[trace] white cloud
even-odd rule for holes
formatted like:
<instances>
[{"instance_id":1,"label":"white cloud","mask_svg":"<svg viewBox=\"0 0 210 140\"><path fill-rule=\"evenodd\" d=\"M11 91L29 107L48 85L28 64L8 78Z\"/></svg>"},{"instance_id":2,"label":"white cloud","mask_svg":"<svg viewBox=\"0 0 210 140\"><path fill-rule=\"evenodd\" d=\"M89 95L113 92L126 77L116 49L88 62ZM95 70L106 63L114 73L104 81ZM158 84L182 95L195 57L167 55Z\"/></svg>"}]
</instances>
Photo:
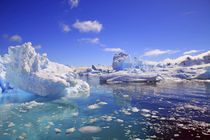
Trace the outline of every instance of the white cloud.
<instances>
[{"instance_id":1,"label":"white cloud","mask_svg":"<svg viewBox=\"0 0 210 140\"><path fill-rule=\"evenodd\" d=\"M43 47L40 45L38 45L33 47L36 49L41 49Z\"/></svg>"},{"instance_id":2,"label":"white cloud","mask_svg":"<svg viewBox=\"0 0 210 140\"><path fill-rule=\"evenodd\" d=\"M154 49L156 50L152 50L145 53L144 56L155 56L163 54L170 54L178 52L177 50L164 50Z\"/></svg>"},{"instance_id":3,"label":"white cloud","mask_svg":"<svg viewBox=\"0 0 210 140\"><path fill-rule=\"evenodd\" d=\"M113 52L123 52L125 51L120 48L105 48L104 51Z\"/></svg>"},{"instance_id":4,"label":"white cloud","mask_svg":"<svg viewBox=\"0 0 210 140\"><path fill-rule=\"evenodd\" d=\"M67 32L69 32L71 30L69 26L66 24L60 23L60 25L62 29L62 31Z\"/></svg>"},{"instance_id":5,"label":"white cloud","mask_svg":"<svg viewBox=\"0 0 210 140\"><path fill-rule=\"evenodd\" d=\"M195 53L200 52L200 50L192 50L182 53L185 55Z\"/></svg>"},{"instance_id":6,"label":"white cloud","mask_svg":"<svg viewBox=\"0 0 210 140\"><path fill-rule=\"evenodd\" d=\"M77 29L81 32L91 32L89 31L96 32L100 32L102 29L102 23L101 25L98 21L94 20L96 21L92 21L88 20L90 21L86 21L80 22L79 20L75 20L77 21L73 24L73 27Z\"/></svg>"},{"instance_id":7,"label":"white cloud","mask_svg":"<svg viewBox=\"0 0 210 140\"><path fill-rule=\"evenodd\" d=\"M21 42L22 41L22 37L19 35L14 35L10 37L10 41L17 42Z\"/></svg>"},{"instance_id":8,"label":"white cloud","mask_svg":"<svg viewBox=\"0 0 210 140\"><path fill-rule=\"evenodd\" d=\"M78 6L79 2L79 0L68 0L68 2L71 7L71 9Z\"/></svg>"},{"instance_id":9,"label":"white cloud","mask_svg":"<svg viewBox=\"0 0 210 140\"><path fill-rule=\"evenodd\" d=\"M84 41L85 41L89 43L95 44L99 44L99 38L82 38L79 40Z\"/></svg>"}]
</instances>

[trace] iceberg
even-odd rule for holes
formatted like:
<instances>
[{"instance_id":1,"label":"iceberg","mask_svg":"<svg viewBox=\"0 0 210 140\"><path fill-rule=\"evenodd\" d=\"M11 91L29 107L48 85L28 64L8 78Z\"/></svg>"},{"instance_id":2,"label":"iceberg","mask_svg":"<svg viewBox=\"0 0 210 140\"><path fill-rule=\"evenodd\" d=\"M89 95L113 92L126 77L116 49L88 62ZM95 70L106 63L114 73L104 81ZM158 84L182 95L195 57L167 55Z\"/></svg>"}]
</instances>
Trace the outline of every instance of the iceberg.
<instances>
[{"instance_id":1,"label":"iceberg","mask_svg":"<svg viewBox=\"0 0 210 140\"><path fill-rule=\"evenodd\" d=\"M118 71L121 70L128 68L132 68L133 66L132 62L131 61L130 55L127 54L123 52L121 52L119 53L114 55L113 60L112 66L114 70Z\"/></svg>"},{"instance_id":2,"label":"iceberg","mask_svg":"<svg viewBox=\"0 0 210 140\"><path fill-rule=\"evenodd\" d=\"M107 74L102 74L100 77L100 82L102 83L135 82L157 82L163 80L170 80L174 81L187 80L199 79L200 80L206 80L210 79L210 51L209 51L202 54L195 56L188 56L190 55L180 57L176 59L167 59L162 62L154 62L144 61L140 60L135 57L133 62L130 61L130 56L127 54L123 53L115 54L113 60L113 65L112 65L114 70L116 70L111 73Z\"/></svg>"},{"instance_id":3,"label":"iceberg","mask_svg":"<svg viewBox=\"0 0 210 140\"><path fill-rule=\"evenodd\" d=\"M66 94L73 93L79 95L84 95L89 96L89 85L85 82L77 78L77 74L73 70L73 69L67 66L53 62L52 62L47 58L47 54L45 53L41 55L35 51L33 47L31 41L22 45L14 46L9 47L8 52L8 62L4 65L6 65L6 72L5 79L10 83L16 87L24 90L30 92L37 94L41 96L45 96L59 94Z\"/></svg>"}]
</instances>

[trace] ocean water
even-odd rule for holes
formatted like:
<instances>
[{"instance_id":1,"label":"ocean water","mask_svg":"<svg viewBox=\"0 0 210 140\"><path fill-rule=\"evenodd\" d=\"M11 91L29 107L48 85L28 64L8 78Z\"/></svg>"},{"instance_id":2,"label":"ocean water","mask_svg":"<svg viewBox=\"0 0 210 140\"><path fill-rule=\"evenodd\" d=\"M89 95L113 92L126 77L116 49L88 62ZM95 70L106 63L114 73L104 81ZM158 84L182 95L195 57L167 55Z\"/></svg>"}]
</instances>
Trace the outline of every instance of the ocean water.
<instances>
[{"instance_id":1,"label":"ocean water","mask_svg":"<svg viewBox=\"0 0 210 140\"><path fill-rule=\"evenodd\" d=\"M90 96L88 97L75 98L63 100L59 97L42 97L29 93L20 90L16 90L0 95L0 140L14 140L18 139L37 140L75 140L79 139L84 140L128 140L151 139L210 139L210 83L206 82L163 82L154 84L138 83L104 84L100 84L98 78L82 78L89 83L91 87ZM75 128L74 132L67 134L64 132L70 128ZM61 133L55 133L54 128L61 130ZM94 126L90 127L85 129L85 126Z\"/></svg>"}]
</instances>

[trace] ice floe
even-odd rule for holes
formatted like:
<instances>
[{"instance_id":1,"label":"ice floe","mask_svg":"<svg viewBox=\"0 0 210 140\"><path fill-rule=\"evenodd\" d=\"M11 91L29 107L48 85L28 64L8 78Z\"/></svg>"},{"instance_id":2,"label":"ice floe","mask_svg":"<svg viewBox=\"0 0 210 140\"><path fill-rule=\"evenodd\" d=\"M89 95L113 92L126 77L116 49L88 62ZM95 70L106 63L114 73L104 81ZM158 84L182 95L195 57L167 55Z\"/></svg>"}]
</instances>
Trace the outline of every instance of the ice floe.
<instances>
[{"instance_id":1,"label":"ice floe","mask_svg":"<svg viewBox=\"0 0 210 140\"><path fill-rule=\"evenodd\" d=\"M72 133L76 131L76 130L73 126L73 128L66 129L65 133L68 134Z\"/></svg>"},{"instance_id":2,"label":"ice floe","mask_svg":"<svg viewBox=\"0 0 210 140\"><path fill-rule=\"evenodd\" d=\"M79 131L82 133L96 133L101 131L102 129L100 127L96 126L84 126L80 128L79 127Z\"/></svg>"}]
</instances>

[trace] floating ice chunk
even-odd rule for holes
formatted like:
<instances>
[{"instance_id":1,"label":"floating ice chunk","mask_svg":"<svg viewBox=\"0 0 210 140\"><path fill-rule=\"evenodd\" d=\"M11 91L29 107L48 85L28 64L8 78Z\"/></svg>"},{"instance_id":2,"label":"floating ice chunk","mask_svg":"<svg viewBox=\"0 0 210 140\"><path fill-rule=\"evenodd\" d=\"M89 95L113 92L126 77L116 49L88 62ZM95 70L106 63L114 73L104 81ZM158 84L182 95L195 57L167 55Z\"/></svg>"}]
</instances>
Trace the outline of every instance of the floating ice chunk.
<instances>
[{"instance_id":1,"label":"floating ice chunk","mask_svg":"<svg viewBox=\"0 0 210 140\"><path fill-rule=\"evenodd\" d=\"M26 133L22 133L17 139L21 139L21 140L26 138L27 136L27 134Z\"/></svg>"},{"instance_id":2,"label":"floating ice chunk","mask_svg":"<svg viewBox=\"0 0 210 140\"><path fill-rule=\"evenodd\" d=\"M119 119L115 120L120 123L123 123L125 121L120 119Z\"/></svg>"},{"instance_id":3,"label":"floating ice chunk","mask_svg":"<svg viewBox=\"0 0 210 140\"><path fill-rule=\"evenodd\" d=\"M139 109L137 107L133 107L132 110L134 112L139 112Z\"/></svg>"},{"instance_id":4,"label":"floating ice chunk","mask_svg":"<svg viewBox=\"0 0 210 140\"><path fill-rule=\"evenodd\" d=\"M100 127L96 126L85 126L83 127L82 127L78 130L82 133L96 133L101 131L102 129Z\"/></svg>"},{"instance_id":5,"label":"floating ice chunk","mask_svg":"<svg viewBox=\"0 0 210 140\"><path fill-rule=\"evenodd\" d=\"M66 132L64 133L68 134L72 133L76 131L76 130L73 126L73 128L66 129Z\"/></svg>"},{"instance_id":6,"label":"floating ice chunk","mask_svg":"<svg viewBox=\"0 0 210 140\"><path fill-rule=\"evenodd\" d=\"M49 125L48 125L44 128L47 130L49 130L51 126Z\"/></svg>"},{"instance_id":7,"label":"floating ice chunk","mask_svg":"<svg viewBox=\"0 0 210 140\"><path fill-rule=\"evenodd\" d=\"M3 133L4 137L5 136L9 135L9 133Z\"/></svg>"},{"instance_id":8,"label":"floating ice chunk","mask_svg":"<svg viewBox=\"0 0 210 140\"><path fill-rule=\"evenodd\" d=\"M149 111L151 110L143 109L140 111L147 113L151 112Z\"/></svg>"},{"instance_id":9,"label":"floating ice chunk","mask_svg":"<svg viewBox=\"0 0 210 140\"><path fill-rule=\"evenodd\" d=\"M12 122L11 121L8 125L8 127L14 127L16 125Z\"/></svg>"},{"instance_id":10,"label":"floating ice chunk","mask_svg":"<svg viewBox=\"0 0 210 140\"><path fill-rule=\"evenodd\" d=\"M57 133L61 133L62 131L60 129L56 128L53 130Z\"/></svg>"},{"instance_id":11,"label":"floating ice chunk","mask_svg":"<svg viewBox=\"0 0 210 140\"><path fill-rule=\"evenodd\" d=\"M53 122L49 122L47 123L51 126L54 126L54 123Z\"/></svg>"},{"instance_id":12,"label":"floating ice chunk","mask_svg":"<svg viewBox=\"0 0 210 140\"><path fill-rule=\"evenodd\" d=\"M143 113L141 115L145 117L150 117L152 115Z\"/></svg>"},{"instance_id":13,"label":"floating ice chunk","mask_svg":"<svg viewBox=\"0 0 210 140\"><path fill-rule=\"evenodd\" d=\"M100 102L97 104L102 105L107 105L109 103L105 102Z\"/></svg>"},{"instance_id":14,"label":"floating ice chunk","mask_svg":"<svg viewBox=\"0 0 210 140\"><path fill-rule=\"evenodd\" d=\"M30 109L34 108L32 107L40 106L44 105L44 103L40 103L35 101L30 101L32 102L27 102L20 105L27 107L25 108Z\"/></svg>"},{"instance_id":15,"label":"floating ice chunk","mask_svg":"<svg viewBox=\"0 0 210 140\"><path fill-rule=\"evenodd\" d=\"M89 109L91 110L96 109L101 107L97 104L92 104L94 105L89 105L88 108Z\"/></svg>"},{"instance_id":16,"label":"floating ice chunk","mask_svg":"<svg viewBox=\"0 0 210 140\"><path fill-rule=\"evenodd\" d=\"M174 134L174 137L178 137L180 135L178 134Z\"/></svg>"},{"instance_id":17,"label":"floating ice chunk","mask_svg":"<svg viewBox=\"0 0 210 140\"><path fill-rule=\"evenodd\" d=\"M71 116L74 117L78 116L79 113L77 112L73 113L72 112Z\"/></svg>"},{"instance_id":18,"label":"floating ice chunk","mask_svg":"<svg viewBox=\"0 0 210 140\"><path fill-rule=\"evenodd\" d=\"M103 83L109 83L126 82L157 82L163 79L157 74L155 73L144 73L138 74L134 73L130 73L130 71L126 70L123 71L120 71L111 73L109 74L105 74L101 76L100 77L100 82Z\"/></svg>"},{"instance_id":19,"label":"floating ice chunk","mask_svg":"<svg viewBox=\"0 0 210 140\"><path fill-rule=\"evenodd\" d=\"M99 118L92 118L94 119L90 119L89 123L93 123L99 120L97 119Z\"/></svg>"},{"instance_id":20,"label":"floating ice chunk","mask_svg":"<svg viewBox=\"0 0 210 140\"><path fill-rule=\"evenodd\" d=\"M16 130L12 130L12 132L14 135L17 131Z\"/></svg>"},{"instance_id":21,"label":"floating ice chunk","mask_svg":"<svg viewBox=\"0 0 210 140\"><path fill-rule=\"evenodd\" d=\"M30 123L26 124L23 125L26 127L31 127L33 125Z\"/></svg>"},{"instance_id":22,"label":"floating ice chunk","mask_svg":"<svg viewBox=\"0 0 210 140\"><path fill-rule=\"evenodd\" d=\"M124 98L128 98L130 96L128 95L123 95Z\"/></svg>"},{"instance_id":23,"label":"floating ice chunk","mask_svg":"<svg viewBox=\"0 0 210 140\"><path fill-rule=\"evenodd\" d=\"M129 113L128 110L124 109L123 109L120 111L122 112L126 115L131 115L130 111Z\"/></svg>"}]
</instances>

